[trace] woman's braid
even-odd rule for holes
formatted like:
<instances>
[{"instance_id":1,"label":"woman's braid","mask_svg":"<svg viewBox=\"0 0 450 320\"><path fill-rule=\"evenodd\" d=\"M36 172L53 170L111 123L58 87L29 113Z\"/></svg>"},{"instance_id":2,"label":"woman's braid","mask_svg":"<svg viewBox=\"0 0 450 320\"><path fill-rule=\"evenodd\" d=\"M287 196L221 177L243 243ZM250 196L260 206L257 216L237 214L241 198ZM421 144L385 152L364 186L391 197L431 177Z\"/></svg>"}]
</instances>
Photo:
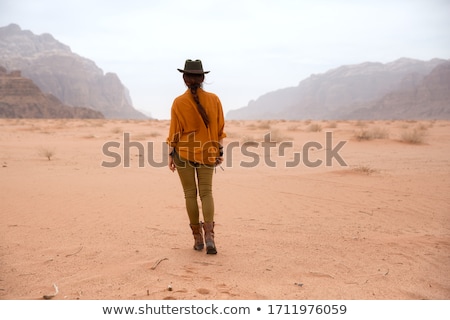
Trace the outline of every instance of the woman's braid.
<instances>
[{"instance_id":1,"label":"woman's braid","mask_svg":"<svg viewBox=\"0 0 450 320\"><path fill-rule=\"evenodd\" d=\"M184 74L183 78L184 78L185 82L188 87L189 88L194 100L196 103L198 111L201 116L206 127L208 128L209 124L209 119L205 109L204 108L201 104L197 93L197 89L201 87L201 83L202 83L204 79L204 75L196 75Z\"/></svg>"}]
</instances>

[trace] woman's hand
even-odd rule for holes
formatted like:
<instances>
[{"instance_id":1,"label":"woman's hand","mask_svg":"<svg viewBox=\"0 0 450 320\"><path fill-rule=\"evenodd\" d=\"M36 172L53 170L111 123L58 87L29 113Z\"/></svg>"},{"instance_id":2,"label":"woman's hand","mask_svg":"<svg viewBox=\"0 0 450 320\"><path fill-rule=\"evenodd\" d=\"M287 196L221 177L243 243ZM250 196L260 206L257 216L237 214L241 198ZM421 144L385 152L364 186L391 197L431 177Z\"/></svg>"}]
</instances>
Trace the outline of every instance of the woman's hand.
<instances>
[{"instance_id":1,"label":"woman's hand","mask_svg":"<svg viewBox=\"0 0 450 320\"><path fill-rule=\"evenodd\" d=\"M169 169L173 172L176 170L176 166L174 162L173 157L169 155L168 165Z\"/></svg>"}]
</instances>

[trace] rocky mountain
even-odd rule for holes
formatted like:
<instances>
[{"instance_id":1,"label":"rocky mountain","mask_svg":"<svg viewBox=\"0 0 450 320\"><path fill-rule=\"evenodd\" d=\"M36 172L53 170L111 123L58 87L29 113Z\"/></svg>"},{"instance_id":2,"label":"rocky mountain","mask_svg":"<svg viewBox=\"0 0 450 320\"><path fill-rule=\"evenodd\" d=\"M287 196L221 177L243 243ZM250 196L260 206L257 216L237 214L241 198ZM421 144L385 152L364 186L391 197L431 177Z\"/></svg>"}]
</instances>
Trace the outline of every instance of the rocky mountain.
<instances>
[{"instance_id":1,"label":"rocky mountain","mask_svg":"<svg viewBox=\"0 0 450 320\"><path fill-rule=\"evenodd\" d=\"M22 77L20 71L15 71L8 73L6 69L0 66L0 118L104 118L103 113L88 108L78 107L73 107L65 105L57 98L50 94L45 94L34 84L32 80Z\"/></svg>"},{"instance_id":2,"label":"rocky mountain","mask_svg":"<svg viewBox=\"0 0 450 320\"><path fill-rule=\"evenodd\" d=\"M107 118L118 118L141 119L148 118L134 108L128 90L121 82L117 75L113 73L104 73L95 63L72 52L68 46L56 40L49 34L36 35L27 30L22 30L18 25L12 24L8 26L0 28L0 62L9 71L20 70L25 77L29 78L45 93L52 94L64 103L70 106L78 106L87 107L101 112Z\"/></svg>"},{"instance_id":3,"label":"rocky mountain","mask_svg":"<svg viewBox=\"0 0 450 320\"><path fill-rule=\"evenodd\" d=\"M431 96L418 98L418 96L406 98L407 93L415 92L421 86L425 86L424 82L434 69L440 65L450 62L450 60L435 59L428 61L423 61L404 58L386 64L369 62L355 65L342 66L319 75L312 75L299 83L297 87L287 88L268 93L253 101L243 108L229 111L225 117L228 119L351 119L377 118L382 119L391 118L395 113L397 118L405 118L412 117L413 113L404 113L406 109L410 108L411 103L415 104L414 109L421 110L414 113L415 116L438 118L445 115L450 107L450 100L446 100L446 106L441 112L425 110L430 107ZM382 99L395 92L399 94L397 104L382 108ZM432 86L445 86L441 80L435 78ZM406 97L399 99L402 94Z\"/></svg>"},{"instance_id":4,"label":"rocky mountain","mask_svg":"<svg viewBox=\"0 0 450 320\"><path fill-rule=\"evenodd\" d=\"M401 90L397 90L388 94L368 107L358 109L340 118L365 119L450 119L450 62L439 65L433 69L429 75L425 76L423 80L417 85L409 89Z\"/></svg>"}]
</instances>

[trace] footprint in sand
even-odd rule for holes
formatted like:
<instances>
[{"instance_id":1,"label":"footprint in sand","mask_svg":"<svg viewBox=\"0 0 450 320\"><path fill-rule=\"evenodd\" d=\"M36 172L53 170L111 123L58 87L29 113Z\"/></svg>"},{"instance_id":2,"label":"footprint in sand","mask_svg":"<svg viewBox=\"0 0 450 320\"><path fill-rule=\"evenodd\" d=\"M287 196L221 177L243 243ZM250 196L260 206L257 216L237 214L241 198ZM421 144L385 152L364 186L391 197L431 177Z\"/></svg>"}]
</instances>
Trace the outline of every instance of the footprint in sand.
<instances>
[{"instance_id":1,"label":"footprint in sand","mask_svg":"<svg viewBox=\"0 0 450 320\"><path fill-rule=\"evenodd\" d=\"M223 297L234 297L238 295L234 294L231 292L232 288L225 284L220 284L216 286L218 287L217 288L220 293L220 296Z\"/></svg>"},{"instance_id":2,"label":"footprint in sand","mask_svg":"<svg viewBox=\"0 0 450 320\"><path fill-rule=\"evenodd\" d=\"M204 295L208 295L210 292L210 290L204 288L200 288L196 290L198 291L197 292L200 294Z\"/></svg>"}]
</instances>

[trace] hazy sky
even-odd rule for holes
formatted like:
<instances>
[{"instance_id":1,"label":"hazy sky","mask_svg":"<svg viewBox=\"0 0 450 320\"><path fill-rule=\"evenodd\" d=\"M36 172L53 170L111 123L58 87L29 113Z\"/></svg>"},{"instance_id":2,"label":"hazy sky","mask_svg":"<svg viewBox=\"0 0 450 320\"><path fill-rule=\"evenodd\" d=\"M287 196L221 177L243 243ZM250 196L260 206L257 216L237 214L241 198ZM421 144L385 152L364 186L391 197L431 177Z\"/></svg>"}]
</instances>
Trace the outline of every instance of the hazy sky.
<instances>
[{"instance_id":1,"label":"hazy sky","mask_svg":"<svg viewBox=\"0 0 450 320\"><path fill-rule=\"evenodd\" d=\"M30 30L35 34L50 33L59 41L69 46L73 52L94 61L104 72L116 72L129 91L135 108L146 112L159 119L169 119L172 100L186 89L177 68L184 67L184 59L201 59L205 69L212 72L206 76L205 89L220 95L225 112L245 106L251 100L271 91L295 85L312 74L324 73L332 68L369 61L386 63L402 57L427 60L437 57L450 60L450 0L347 0L274 0L230 0L224 1L202 0L129 0L125 1L107 0L0 0L0 27L15 23L23 29Z\"/></svg>"}]
</instances>

